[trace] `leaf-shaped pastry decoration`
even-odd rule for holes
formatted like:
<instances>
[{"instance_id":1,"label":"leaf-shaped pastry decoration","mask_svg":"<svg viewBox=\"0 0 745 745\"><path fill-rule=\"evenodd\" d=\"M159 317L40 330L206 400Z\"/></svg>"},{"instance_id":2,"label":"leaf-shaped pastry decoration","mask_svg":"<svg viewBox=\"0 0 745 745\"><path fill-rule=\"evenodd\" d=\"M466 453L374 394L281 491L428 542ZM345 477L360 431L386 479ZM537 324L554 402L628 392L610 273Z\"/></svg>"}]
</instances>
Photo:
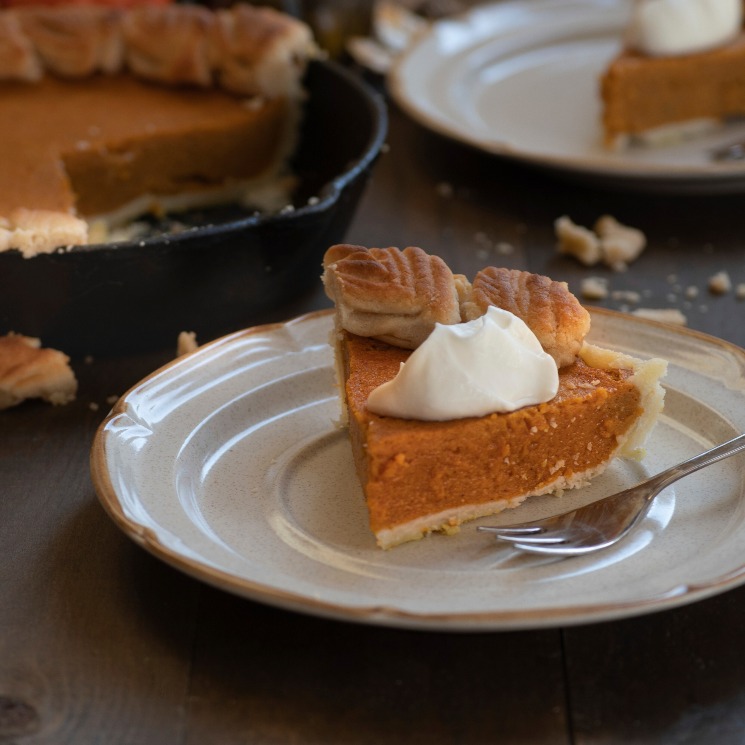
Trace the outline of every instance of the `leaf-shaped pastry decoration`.
<instances>
[{"instance_id":1,"label":"leaf-shaped pastry decoration","mask_svg":"<svg viewBox=\"0 0 745 745\"><path fill-rule=\"evenodd\" d=\"M474 279L469 297L462 304L463 320L471 320L484 314L491 304L510 312L522 319L534 333L547 353L553 357L559 368L574 362L590 326L590 316L571 292L565 282L558 282L544 276L523 271L503 268L490 267L480 271Z\"/></svg>"},{"instance_id":2,"label":"leaf-shaped pastry decoration","mask_svg":"<svg viewBox=\"0 0 745 745\"><path fill-rule=\"evenodd\" d=\"M170 5L166 6L143 6L135 8L126 15L123 26L123 30L127 48L127 65L137 76L173 84L180 83L208 86L212 85L212 73L209 60L209 38L215 22L214 15L206 8L194 5Z\"/></svg>"},{"instance_id":3,"label":"leaf-shaped pastry decoration","mask_svg":"<svg viewBox=\"0 0 745 745\"><path fill-rule=\"evenodd\" d=\"M299 80L307 60L317 54L310 27L298 20L268 7L257 7L242 3L228 9L218 11L215 25L211 32L209 51L210 63L216 74L221 87L238 94L257 95L273 98L279 95L296 95L299 91Z\"/></svg>"},{"instance_id":4,"label":"leaf-shaped pastry decoration","mask_svg":"<svg viewBox=\"0 0 745 745\"><path fill-rule=\"evenodd\" d=\"M35 7L18 11L23 29L46 68L61 76L75 78L91 76L98 71L110 74L120 71L123 61L123 42L120 26L120 11L103 7L64 6L55 8Z\"/></svg>"},{"instance_id":5,"label":"leaf-shaped pastry decoration","mask_svg":"<svg viewBox=\"0 0 745 745\"><path fill-rule=\"evenodd\" d=\"M403 250L394 247L369 249L357 246L339 245L329 248L324 258L324 286L329 297L335 302L341 327L354 334L376 338L399 347L415 348L427 338L437 322L448 324L460 322L460 311L455 279L446 264L438 257L429 255L417 247L408 247Z\"/></svg>"}]
</instances>

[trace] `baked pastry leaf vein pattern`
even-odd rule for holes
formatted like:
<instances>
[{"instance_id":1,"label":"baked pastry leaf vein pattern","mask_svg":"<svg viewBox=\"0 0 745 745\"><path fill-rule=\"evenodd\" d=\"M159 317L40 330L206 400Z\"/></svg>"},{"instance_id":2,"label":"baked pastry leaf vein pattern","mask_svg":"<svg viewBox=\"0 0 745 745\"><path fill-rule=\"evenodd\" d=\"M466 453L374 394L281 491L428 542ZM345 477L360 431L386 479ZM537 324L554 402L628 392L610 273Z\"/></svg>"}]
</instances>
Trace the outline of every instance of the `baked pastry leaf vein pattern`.
<instances>
[{"instance_id":1,"label":"baked pastry leaf vein pattern","mask_svg":"<svg viewBox=\"0 0 745 745\"><path fill-rule=\"evenodd\" d=\"M323 282L327 295L335 302L340 326L351 333L370 337L405 348L415 348L424 341L437 323L452 324L473 320L483 315L491 304L509 311L524 321L536 336L544 349L561 368L575 361L590 327L590 316L565 283L525 271L494 267L481 270L471 283L462 275L454 275L444 261L416 247L367 248L348 244L330 247L324 258Z\"/></svg>"}]
</instances>

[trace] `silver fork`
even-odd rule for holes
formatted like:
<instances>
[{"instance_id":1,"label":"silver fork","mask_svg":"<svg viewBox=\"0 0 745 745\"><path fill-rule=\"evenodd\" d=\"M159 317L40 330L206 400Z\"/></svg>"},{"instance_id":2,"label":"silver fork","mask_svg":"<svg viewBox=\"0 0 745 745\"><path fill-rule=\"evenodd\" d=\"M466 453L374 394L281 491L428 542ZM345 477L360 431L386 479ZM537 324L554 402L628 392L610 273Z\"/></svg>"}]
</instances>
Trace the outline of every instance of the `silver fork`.
<instances>
[{"instance_id":1,"label":"silver fork","mask_svg":"<svg viewBox=\"0 0 745 745\"><path fill-rule=\"evenodd\" d=\"M665 488L679 479L709 465L745 450L745 433L668 469L632 487L569 512L544 519L514 526L480 526L478 530L494 534L498 540L510 542L519 550L547 555L568 556L585 554L609 547L617 542L639 524L647 513L655 497Z\"/></svg>"}]
</instances>

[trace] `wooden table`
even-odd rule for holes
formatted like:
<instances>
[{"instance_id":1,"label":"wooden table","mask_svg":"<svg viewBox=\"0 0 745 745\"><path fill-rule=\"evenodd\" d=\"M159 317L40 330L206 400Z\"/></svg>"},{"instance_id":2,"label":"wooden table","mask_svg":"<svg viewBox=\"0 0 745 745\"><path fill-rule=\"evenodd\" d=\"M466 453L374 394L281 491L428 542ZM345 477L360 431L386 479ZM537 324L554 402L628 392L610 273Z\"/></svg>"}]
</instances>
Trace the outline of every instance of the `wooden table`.
<instances>
[{"instance_id":1,"label":"wooden table","mask_svg":"<svg viewBox=\"0 0 745 745\"><path fill-rule=\"evenodd\" d=\"M59 409L31 401L0 416L0 743L140 745L263 743L333 744L556 743L745 743L745 587L696 604L621 621L547 630L492 633L435 633L348 624L278 610L215 590L160 563L118 531L97 501L88 472L88 451L95 429L109 408L108 400L172 357L171 348L153 354L73 362L81 384L77 402ZM613 290L638 290L646 307L679 307L692 327L745 346L744 302L731 294L710 296L706 278L726 268L734 282L745 282L743 196L655 196L573 184L540 172L488 158L426 132L392 107L388 151L382 156L347 239L367 245L419 245L446 258L454 270L470 274L490 262L528 269L568 281L576 292L583 276L603 275ZM555 251L553 221L564 213L586 226L606 212L646 232L650 247L626 273L586 268ZM319 291L273 313L271 321L328 304ZM618 308L627 301L610 297L603 305ZM686 300L684 290L697 286L699 297Z\"/></svg>"}]
</instances>

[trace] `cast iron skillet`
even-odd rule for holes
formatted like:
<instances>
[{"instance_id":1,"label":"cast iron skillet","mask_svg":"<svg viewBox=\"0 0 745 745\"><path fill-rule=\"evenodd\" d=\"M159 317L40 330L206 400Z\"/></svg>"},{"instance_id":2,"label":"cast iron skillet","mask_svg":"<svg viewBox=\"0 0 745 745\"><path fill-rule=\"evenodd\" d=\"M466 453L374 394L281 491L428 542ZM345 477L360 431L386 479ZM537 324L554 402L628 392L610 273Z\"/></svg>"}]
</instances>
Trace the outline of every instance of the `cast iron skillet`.
<instances>
[{"instance_id":1,"label":"cast iron skillet","mask_svg":"<svg viewBox=\"0 0 745 745\"><path fill-rule=\"evenodd\" d=\"M305 85L309 92L300 141L292 166L300 180L293 198L294 210L264 217L234 208L187 214L183 219L196 227L180 232L125 243L82 246L25 260L16 250L0 253L0 334L11 331L41 338L43 345L61 349L70 356L105 355L173 347L180 331L195 331L200 342L251 325L272 309L287 303L319 283L321 256L329 246L342 241L387 132L387 114L381 97L351 73L333 62L314 61L309 68Z\"/></svg>"}]
</instances>

